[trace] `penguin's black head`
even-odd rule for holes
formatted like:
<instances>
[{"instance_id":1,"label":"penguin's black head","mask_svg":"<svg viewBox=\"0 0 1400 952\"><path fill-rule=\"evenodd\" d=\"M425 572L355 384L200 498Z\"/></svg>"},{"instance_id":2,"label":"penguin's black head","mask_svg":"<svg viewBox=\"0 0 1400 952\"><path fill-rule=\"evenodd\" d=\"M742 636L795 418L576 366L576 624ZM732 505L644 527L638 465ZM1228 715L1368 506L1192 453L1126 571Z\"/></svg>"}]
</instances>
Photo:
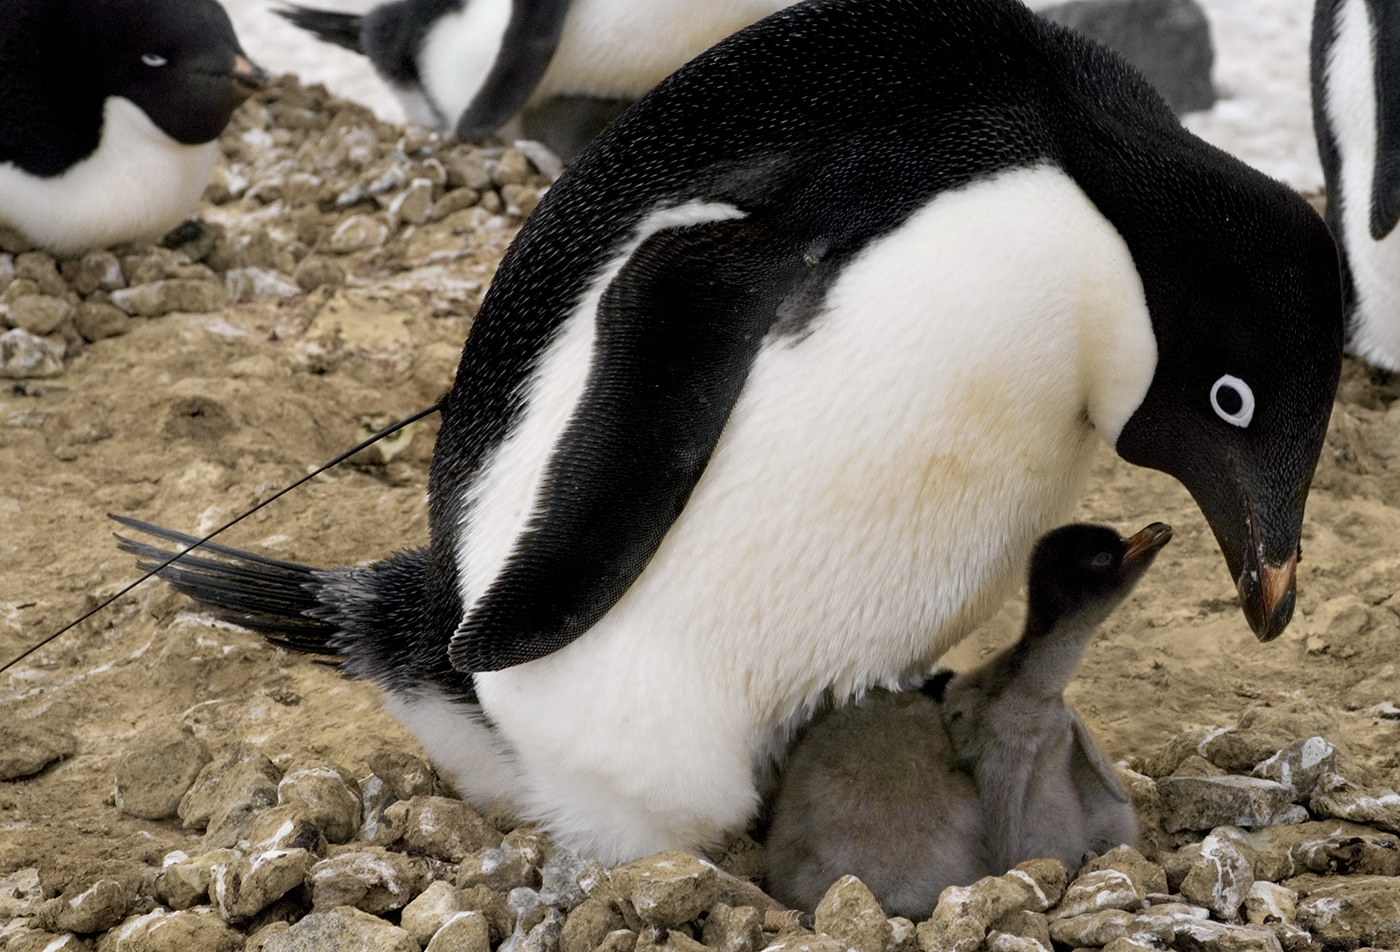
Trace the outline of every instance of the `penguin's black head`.
<instances>
[{"instance_id":1,"label":"penguin's black head","mask_svg":"<svg viewBox=\"0 0 1400 952\"><path fill-rule=\"evenodd\" d=\"M235 108L266 82L266 74L247 59L239 44L227 14L216 0L81 0L70 15L83 18L92 45L95 64L108 95L122 96L134 102L166 133L183 144L210 142L222 132Z\"/></svg>"},{"instance_id":2,"label":"penguin's black head","mask_svg":"<svg viewBox=\"0 0 1400 952\"><path fill-rule=\"evenodd\" d=\"M1262 642L1278 637L1292 617L1303 508L1327 427L1340 369L1343 329L1342 293L1337 250L1321 218L1294 192L1201 143L1196 155L1157 158L1149 180L1160 189L1154 196L1139 195L1136 211L1110 216L1127 240L1143 284L1158 352L1154 375L1145 396L1119 433L1115 449L1126 461L1168 472L1186 486L1204 513L1222 549L1251 628Z\"/></svg>"},{"instance_id":3,"label":"penguin's black head","mask_svg":"<svg viewBox=\"0 0 1400 952\"><path fill-rule=\"evenodd\" d=\"M1107 527L1083 524L1072 524L1050 531L1038 541L1030 558L1027 591L1029 617L1034 620L1033 628L1045 630L1062 621L1080 621L1091 626L1097 625L1131 590L1172 536L1171 526L1155 522L1126 540Z\"/></svg>"}]
</instances>

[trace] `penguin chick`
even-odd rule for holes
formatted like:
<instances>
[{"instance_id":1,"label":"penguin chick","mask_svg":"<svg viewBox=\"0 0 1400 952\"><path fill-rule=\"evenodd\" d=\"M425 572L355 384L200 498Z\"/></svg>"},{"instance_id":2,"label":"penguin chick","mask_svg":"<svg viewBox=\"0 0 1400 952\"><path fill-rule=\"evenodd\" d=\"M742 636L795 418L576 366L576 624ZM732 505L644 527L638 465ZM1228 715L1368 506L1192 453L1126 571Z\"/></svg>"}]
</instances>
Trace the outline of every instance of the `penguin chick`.
<instances>
[{"instance_id":1,"label":"penguin chick","mask_svg":"<svg viewBox=\"0 0 1400 952\"><path fill-rule=\"evenodd\" d=\"M749 824L761 805L758 777L827 695L841 701L924 673L1017 587L1035 539L1069 517L1102 441L1127 462L1166 471L1186 485L1214 531L1248 624L1263 642L1279 636L1293 615L1300 526L1341 368L1341 297L1336 250L1324 223L1299 195L1189 134L1147 84L1116 55L1008 0L809 0L760 21L691 60L610 125L559 178L510 246L475 319L442 414L428 486L430 545L365 567L329 570L232 560L226 567L170 565L164 577L243 623L344 660L343 671L382 685L386 702L463 794L482 805L500 797L568 847L613 865L669 848L712 849Z\"/></svg>"},{"instance_id":2,"label":"penguin chick","mask_svg":"<svg viewBox=\"0 0 1400 952\"><path fill-rule=\"evenodd\" d=\"M861 702L825 713L802 734L782 774L765 845L769 893L791 906L812 910L836 878L854 874L870 888L886 913L921 921L931 914L943 888L1002 873L1028 858L1053 857L1074 871L1085 855L1137 840L1136 824L1127 798L1083 722L1063 704L1063 691L1100 622L1125 598L1171 536L1171 528L1157 522L1126 541L1104 526L1070 525L1047 533L1034 548L1028 575L1028 613L1020 641L968 675L931 679L923 692L874 692Z\"/></svg>"},{"instance_id":3,"label":"penguin chick","mask_svg":"<svg viewBox=\"0 0 1400 952\"><path fill-rule=\"evenodd\" d=\"M787 0L517 0L393 0L359 16L294 5L277 13L323 40L365 54L402 103L411 120L455 135L462 141L476 141L509 124L505 134L539 139L568 161L613 118L655 84L715 42L792 2Z\"/></svg>"},{"instance_id":4,"label":"penguin chick","mask_svg":"<svg viewBox=\"0 0 1400 952\"><path fill-rule=\"evenodd\" d=\"M1319 0L1315 5L1311 45L1311 77L1314 126L1325 180L1327 198L1326 219L1341 249L1349 349L1362 358L1389 371L1400 371L1400 235L1395 228L1400 218L1400 7L1385 0Z\"/></svg>"},{"instance_id":5,"label":"penguin chick","mask_svg":"<svg viewBox=\"0 0 1400 952\"><path fill-rule=\"evenodd\" d=\"M265 83L266 75L244 56L225 10L214 0L9 0L4 7L5 26L0 31L0 223L19 231L36 244L61 255L160 236L181 222L193 209L207 183L217 154L217 139L236 107Z\"/></svg>"}]
</instances>

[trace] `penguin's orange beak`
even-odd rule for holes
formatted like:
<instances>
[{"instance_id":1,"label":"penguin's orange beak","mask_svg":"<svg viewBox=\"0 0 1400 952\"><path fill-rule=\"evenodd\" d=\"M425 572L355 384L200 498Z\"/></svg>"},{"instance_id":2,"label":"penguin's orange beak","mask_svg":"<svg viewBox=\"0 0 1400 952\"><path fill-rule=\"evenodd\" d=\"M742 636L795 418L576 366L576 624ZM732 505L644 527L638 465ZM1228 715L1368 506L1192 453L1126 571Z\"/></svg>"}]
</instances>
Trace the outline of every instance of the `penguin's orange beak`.
<instances>
[{"instance_id":1,"label":"penguin's orange beak","mask_svg":"<svg viewBox=\"0 0 1400 952\"><path fill-rule=\"evenodd\" d=\"M233 57L230 74L236 88L240 91L245 98L262 89L267 85L268 73L242 55Z\"/></svg>"}]
</instances>

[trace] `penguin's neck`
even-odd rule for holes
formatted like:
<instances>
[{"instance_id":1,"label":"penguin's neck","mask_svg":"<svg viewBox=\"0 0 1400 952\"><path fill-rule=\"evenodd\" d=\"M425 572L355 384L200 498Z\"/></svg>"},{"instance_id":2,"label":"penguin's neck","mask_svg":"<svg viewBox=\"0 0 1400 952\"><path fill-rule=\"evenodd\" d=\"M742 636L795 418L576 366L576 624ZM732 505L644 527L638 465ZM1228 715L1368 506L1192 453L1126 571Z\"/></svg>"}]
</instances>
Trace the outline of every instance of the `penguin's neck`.
<instances>
[{"instance_id":1,"label":"penguin's neck","mask_svg":"<svg viewBox=\"0 0 1400 952\"><path fill-rule=\"evenodd\" d=\"M1059 698L1076 670L1097 629L1099 614L1094 612L1092 617L1083 617L1079 614L1048 624L1034 617L1028 618L1021 640L1007 651L1002 660L1004 671L1001 680L1009 690L1030 698Z\"/></svg>"}]
</instances>

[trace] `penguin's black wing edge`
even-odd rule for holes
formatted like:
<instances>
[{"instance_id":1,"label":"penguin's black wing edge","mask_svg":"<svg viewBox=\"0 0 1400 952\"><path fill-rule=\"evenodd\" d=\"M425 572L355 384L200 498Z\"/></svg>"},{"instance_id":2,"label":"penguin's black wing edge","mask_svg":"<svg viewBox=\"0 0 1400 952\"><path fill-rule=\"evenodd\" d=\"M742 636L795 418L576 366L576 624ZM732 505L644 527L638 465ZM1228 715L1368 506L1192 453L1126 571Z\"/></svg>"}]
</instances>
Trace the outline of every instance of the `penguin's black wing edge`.
<instances>
[{"instance_id":1,"label":"penguin's black wing edge","mask_svg":"<svg viewBox=\"0 0 1400 952\"><path fill-rule=\"evenodd\" d=\"M455 130L458 139L463 142L477 141L491 134L522 108L548 67L559 44L571 0L514 0L510 19L497 56L482 86L458 118Z\"/></svg>"},{"instance_id":2,"label":"penguin's black wing edge","mask_svg":"<svg viewBox=\"0 0 1400 952\"><path fill-rule=\"evenodd\" d=\"M275 8L273 12L323 41L337 45L357 53L364 53L361 38L361 16L290 4L283 8Z\"/></svg>"},{"instance_id":3,"label":"penguin's black wing edge","mask_svg":"<svg viewBox=\"0 0 1400 952\"><path fill-rule=\"evenodd\" d=\"M623 596L652 558L700 479L748 376L754 358L786 298L799 296L808 273L796 244L778 230L751 218L664 230L644 240L605 291L598 308L593 363L584 395L557 449L544 483L538 515L520 538L504 569L470 609L451 641L448 658L459 671L496 671L537 659L570 644L593 625Z\"/></svg>"}]
</instances>

